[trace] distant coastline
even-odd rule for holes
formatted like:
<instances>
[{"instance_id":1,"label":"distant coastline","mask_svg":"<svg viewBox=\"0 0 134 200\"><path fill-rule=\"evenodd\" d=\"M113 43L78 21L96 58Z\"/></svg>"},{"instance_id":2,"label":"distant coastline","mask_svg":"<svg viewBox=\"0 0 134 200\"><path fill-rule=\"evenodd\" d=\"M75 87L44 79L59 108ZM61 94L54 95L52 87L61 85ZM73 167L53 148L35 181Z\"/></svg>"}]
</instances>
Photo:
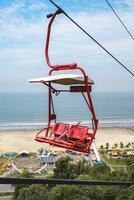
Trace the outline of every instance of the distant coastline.
<instances>
[{"instance_id":1,"label":"distant coastline","mask_svg":"<svg viewBox=\"0 0 134 200\"><path fill-rule=\"evenodd\" d=\"M46 93L0 93L0 130L24 130L38 129L42 128L46 126L48 115L48 98ZM93 93L92 97L97 118L98 118L99 122L99 127L119 127L134 128L134 93ZM54 96L54 102L56 115L59 122L72 123L72 122L77 123L82 120L83 124L88 124L90 119L90 113L82 98L80 94L74 94L61 94L57 97Z\"/></svg>"},{"instance_id":2,"label":"distant coastline","mask_svg":"<svg viewBox=\"0 0 134 200\"><path fill-rule=\"evenodd\" d=\"M10 131L16 130L14 131L21 130L19 131L24 130L35 130L43 128L47 126L47 122L38 122L40 123L36 122L37 123L31 122L26 122L28 123L24 122L20 123L15 122L11 122L9 123L0 123L0 131L8 131L12 130ZM134 120L103 120L105 121L101 120L100 119L98 127L101 128L129 128L134 129ZM79 121L74 122L76 121L70 122L72 121L59 121L62 122L72 124L77 124L78 122ZM84 121L80 124L84 125L89 126L91 125L87 122L89 121Z\"/></svg>"}]
</instances>

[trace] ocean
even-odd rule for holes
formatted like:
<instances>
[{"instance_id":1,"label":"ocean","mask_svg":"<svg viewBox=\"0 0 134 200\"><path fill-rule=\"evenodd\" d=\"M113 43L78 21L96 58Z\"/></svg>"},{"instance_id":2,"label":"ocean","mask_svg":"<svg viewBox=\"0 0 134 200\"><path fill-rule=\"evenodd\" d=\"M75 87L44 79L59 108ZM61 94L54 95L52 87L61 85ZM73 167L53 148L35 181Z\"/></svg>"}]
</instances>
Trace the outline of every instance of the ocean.
<instances>
[{"instance_id":1,"label":"ocean","mask_svg":"<svg viewBox=\"0 0 134 200\"><path fill-rule=\"evenodd\" d=\"M0 130L10 130L31 129L42 128L46 125L47 121L48 101L47 93L0 93ZM93 101L97 117L99 121L99 127L123 127L134 128L134 93L93 93L92 96ZM63 93L55 97L54 95L55 109L57 117L57 121L68 122L77 122L81 121L85 124L88 124L89 117L89 113L86 105L81 95L79 94L71 94Z\"/></svg>"}]
</instances>

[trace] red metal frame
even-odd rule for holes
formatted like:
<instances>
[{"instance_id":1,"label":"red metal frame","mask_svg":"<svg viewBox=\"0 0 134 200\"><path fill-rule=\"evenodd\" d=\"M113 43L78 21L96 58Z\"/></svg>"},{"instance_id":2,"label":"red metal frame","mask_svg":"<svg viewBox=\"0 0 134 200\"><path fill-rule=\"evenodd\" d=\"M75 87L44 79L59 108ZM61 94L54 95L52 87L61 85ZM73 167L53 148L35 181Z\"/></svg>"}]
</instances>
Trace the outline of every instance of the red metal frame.
<instances>
[{"instance_id":1,"label":"red metal frame","mask_svg":"<svg viewBox=\"0 0 134 200\"><path fill-rule=\"evenodd\" d=\"M69 149L82 152L86 152L85 153L90 151L90 147L95 136L97 129L98 120L97 120L92 101L91 96L91 88L89 88L88 79L87 75L85 73L84 69L76 64L77 63L62 65L63 64L57 65L52 65L50 61L48 52L49 50L49 46L50 36L52 24L57 14L60 14L56 12L52 14L51 13L51 18L49 24L48 23L48 28L46 40L45 55L46 61L49 67L51 68L49 72L49 76L51 76L53 72L63 70L79 70L82 75L83 75L84 79L87 97L85 96L83 92L80 92L83 96L88 107L89 111L92 115L92 132L87 132L86 136L84 140L78 140L74 138L70 141L67 136L72 130L73 125L69 125L68 134L64 133L62 134L64 135L66 134L66 138L61 136L60 138L57 138L55 134L51 125L51 121L54 120L56 125L56 116L54 112L54 108L52 96L53 88L52 90L51 82L49 82L48 87L48 123L47 128L43 129L36 134L36 136L35 140L41 142L49 143L50 145L54 145L60 147ZM78 128L79 125L76 125L76 127L79 130L85 129L85 127ZM60 127L63 124L59 124ZM80 135L83 131L79 131L81 132ZM59 91L63 91L65 90L61 90ZM74 127L73 130L75 129Z\"/></svg>"}]
</instances>

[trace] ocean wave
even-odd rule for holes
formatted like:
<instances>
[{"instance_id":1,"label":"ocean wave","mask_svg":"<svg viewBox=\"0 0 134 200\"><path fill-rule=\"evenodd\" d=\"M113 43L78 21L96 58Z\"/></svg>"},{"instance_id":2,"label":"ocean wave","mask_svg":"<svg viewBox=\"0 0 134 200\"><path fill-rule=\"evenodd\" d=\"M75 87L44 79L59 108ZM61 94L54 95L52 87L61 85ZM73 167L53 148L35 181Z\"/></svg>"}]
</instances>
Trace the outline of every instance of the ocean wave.
<instances>
[{"instance_id":1,"label":"ocean wave","mask_svg":"<svg viewBox=\"0 0 134 200\"><path fill-rule=\"evenodd\" d=\"M43 128L47 126L47 122L12 122L8 123L0 123L0 130L24 130L39 129ZM121 120L101 120L99 121L99 125L100 129L102 126L102 128L109 127L119 127L130 128L134 128L134 119L126 119ZM69 120L71 121L64 121L64 123L75 124L79 123L83 125L91 125L91 122L87 121L88 120L80 121L73 121ZM63 122L62 120L61 122Z\"/></svg>"}]
</instances>

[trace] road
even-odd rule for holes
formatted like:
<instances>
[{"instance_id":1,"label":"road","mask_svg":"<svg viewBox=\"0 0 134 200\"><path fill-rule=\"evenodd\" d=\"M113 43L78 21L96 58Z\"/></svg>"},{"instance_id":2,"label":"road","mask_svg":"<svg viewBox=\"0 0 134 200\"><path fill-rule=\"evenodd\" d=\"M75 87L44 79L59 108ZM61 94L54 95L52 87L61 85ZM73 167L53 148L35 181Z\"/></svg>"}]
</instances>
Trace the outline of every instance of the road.
<instances>
[{"instance_id":1,"label":"road","mask_svg":"<svg viewBox=\"0 0 134 200\"><path fill-rule=\"evenodd\" d=\"M14 192L14 188L11 187L11 185L5 184L0 184L0 193L5 192ZM10 196L6 196L4 197L0 197L0 200L10 200L13 198Z\"/></svg>"},{"instance_id":2,"label":"road","mask_svg":"<svg viewBox=\"0 0 134 200\"><path fill-rule=\"evenodd\" d=\"M14 188L11 187L11 185L5 184L0 184L0 193L5 192L14 192Z\"/></svg>"},{"instance_id":3,"label":"road","mask_svg":"<svg viewBox=\"0 0 134 200\"><path fill-rule=\"evenodd\" d=\"M0 197L0 200L12 200L12 197L10 196L6 196L4 197Z\"/></svg>"}]
</instances>

